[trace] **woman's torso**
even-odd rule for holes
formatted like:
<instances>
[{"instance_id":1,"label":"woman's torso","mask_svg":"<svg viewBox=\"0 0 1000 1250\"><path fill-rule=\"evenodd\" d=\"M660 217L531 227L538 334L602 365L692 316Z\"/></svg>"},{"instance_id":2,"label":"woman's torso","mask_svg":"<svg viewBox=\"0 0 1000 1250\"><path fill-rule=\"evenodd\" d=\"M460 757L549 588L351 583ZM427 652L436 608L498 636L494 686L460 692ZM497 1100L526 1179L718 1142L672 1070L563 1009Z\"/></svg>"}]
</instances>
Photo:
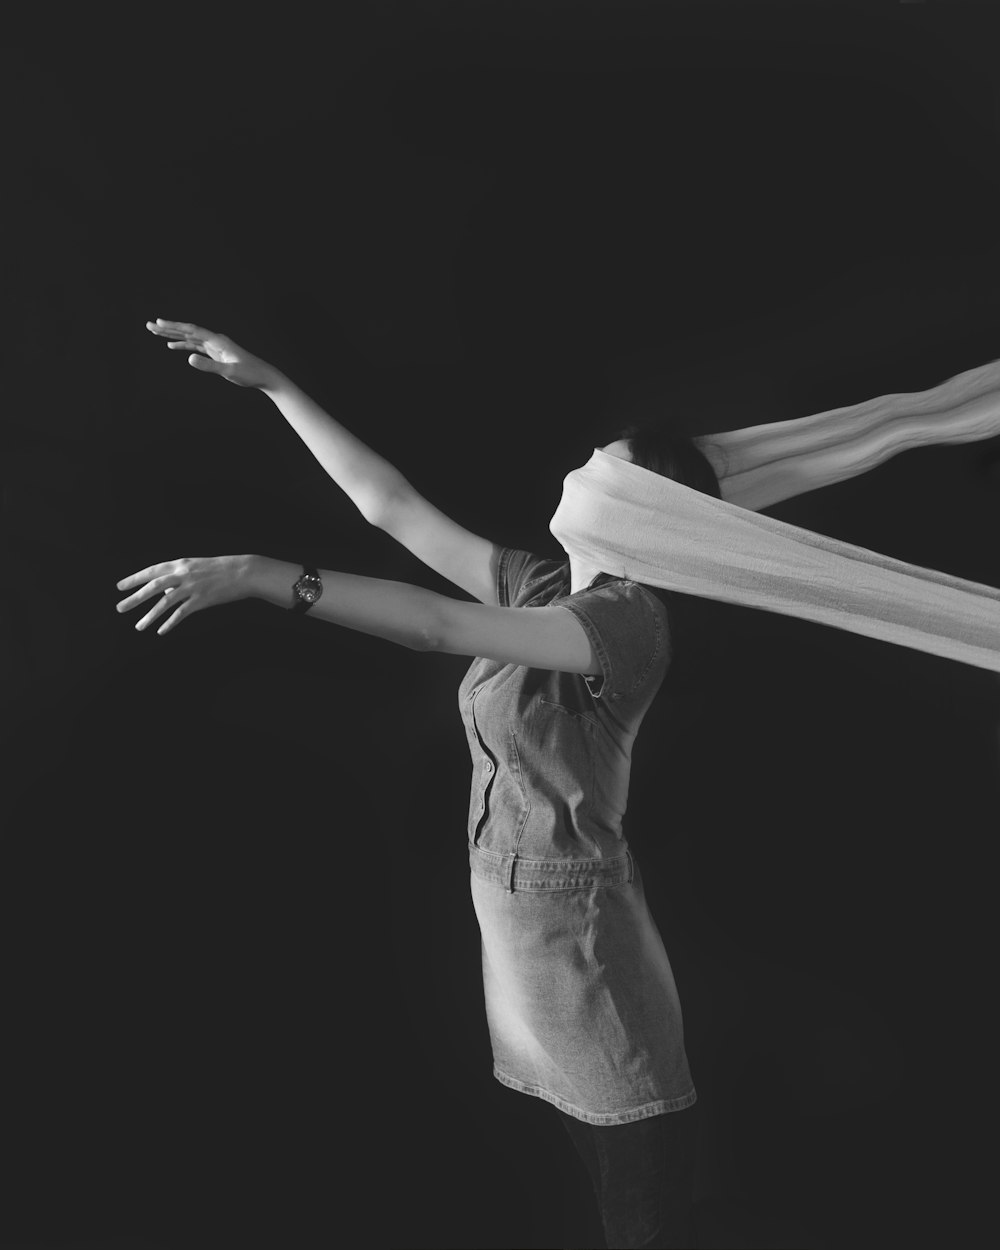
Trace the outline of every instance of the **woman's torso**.
<instances>
[{"instance_id":1,"label":"woman's torso","mask_svg":"<svg viewBox=\"0 0 1000 1250\"><path fill-rule=\"evenodd\" d=\"M602 663L602 674L596 677L519 666L477 657L470 666L459 688L459 703L474 766L467 837L480 850L531 859L587 860L620 857L626 848L622 824L627 804L632 744L640 724L665 675L670 657L668 618L665 604L644 586L604 574L588 588L571 595L569 561L552 559L506 547L500 555L497 598L502 607L567 606L584 626Z\"/></svg>"}]
</instances>

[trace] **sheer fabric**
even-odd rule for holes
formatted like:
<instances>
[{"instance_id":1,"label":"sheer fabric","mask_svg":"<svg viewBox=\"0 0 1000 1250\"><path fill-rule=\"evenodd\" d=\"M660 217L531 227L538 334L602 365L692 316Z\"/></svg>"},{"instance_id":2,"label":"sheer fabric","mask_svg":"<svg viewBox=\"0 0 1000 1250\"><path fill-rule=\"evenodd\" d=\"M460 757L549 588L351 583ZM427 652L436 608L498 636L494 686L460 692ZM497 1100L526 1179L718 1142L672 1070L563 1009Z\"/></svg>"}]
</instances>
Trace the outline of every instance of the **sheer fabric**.
<instances>
[{"instance_id":1,"label":"sheer fabric","mask_svg":"<svg viewBox=\"0 0 1000 1250\"><path fill-rule=\"evenodd\" d=\"M794 495L863 473L910 446L973 441L1000 435L1000 360L963 373L925 392L890 395L792 421L750 427L694 440L716 469L723 498L719 500L596 448L587 464L567 475L559 507L549 527L570 558L573 594L602 571L645 584L795 616L1000 672L1000 589L926 569L768 517L755 511Z\"/></svg>"}]
</instances>

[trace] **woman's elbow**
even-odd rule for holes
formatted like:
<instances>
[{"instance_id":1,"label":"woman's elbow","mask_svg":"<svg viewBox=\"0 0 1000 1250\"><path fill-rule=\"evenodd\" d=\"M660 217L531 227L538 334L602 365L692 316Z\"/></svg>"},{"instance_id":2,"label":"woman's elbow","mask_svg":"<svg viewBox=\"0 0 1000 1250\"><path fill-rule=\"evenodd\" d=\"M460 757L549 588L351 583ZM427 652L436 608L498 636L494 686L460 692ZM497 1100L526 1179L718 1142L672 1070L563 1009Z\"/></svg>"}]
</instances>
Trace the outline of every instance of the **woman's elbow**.
<instances>
[{"instance_id":1,"label":"woman's elbow","mask_svg":"<svg viewBox=\"0 0 1000 1250\"><path fill-rule=\"evenodd\" d=\"M407 631L407 645L413 650L421 652L430 652L444 650L448 626L446 605L439 601L441 596L428 597L427 601L419 606L421 610L414 612Z\"/></svg>"},{"instance_id":2,"label":"woman's elbow","mask_svg":"<svg viewBox=\"0 0 1000 1250\"><path fill-rule=\"evenodd\" d=\"M411 632L413 637L412 648L419 651L453 653L456 649L456 640L459 626L456 621L456 602L444 596L436 596L429 609Z\"/></svg>"},{"instance_id":3,"label":"woman's elbow","mask_svg":"<svg viewBox=\"0 0 1000 1250\"><path fill-rule=\"evenodd\" d=\"M407 645L413 650L421 652L437 651L444 649L438 631L429 626L425 626L416 630L416 632L411 631Z\"/></svg>"}]
</instances>

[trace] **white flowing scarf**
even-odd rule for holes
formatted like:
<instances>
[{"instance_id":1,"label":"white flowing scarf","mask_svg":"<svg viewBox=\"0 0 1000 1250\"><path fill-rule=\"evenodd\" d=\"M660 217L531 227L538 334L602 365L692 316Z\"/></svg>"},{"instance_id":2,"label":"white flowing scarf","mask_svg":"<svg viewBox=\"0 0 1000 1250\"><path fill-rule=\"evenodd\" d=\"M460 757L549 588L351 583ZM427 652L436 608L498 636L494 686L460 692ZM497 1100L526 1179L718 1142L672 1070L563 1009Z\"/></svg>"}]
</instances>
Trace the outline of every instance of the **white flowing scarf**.
<instances>
[{"instance_id":1,"label":"white flowing scarf","mask_svg":"<svg viewBox=\"0 0 1000 1250\"><path fill-rule=\"evenodd\" d=\"M600 571L641 583L798 617L1000 672L1000 589L920 567L762 515L756 511L792 496L861 474L906 449L926 444L972 442L1000 435L1000 360L960 374L925 392L890 395L790 421L755 426L694 439L720 478L721 501L596 448L587 464L569 474L549 529L570 557L573 593L586 587Z\"/></svg>"}]
</instances>

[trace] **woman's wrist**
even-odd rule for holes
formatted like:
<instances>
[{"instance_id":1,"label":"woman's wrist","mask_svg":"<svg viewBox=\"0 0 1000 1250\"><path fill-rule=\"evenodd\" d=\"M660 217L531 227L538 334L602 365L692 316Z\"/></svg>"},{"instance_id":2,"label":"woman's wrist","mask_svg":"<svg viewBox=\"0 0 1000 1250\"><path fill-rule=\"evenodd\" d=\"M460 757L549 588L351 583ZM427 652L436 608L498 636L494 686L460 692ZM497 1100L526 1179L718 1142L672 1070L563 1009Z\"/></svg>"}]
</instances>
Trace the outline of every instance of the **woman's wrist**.
<instances>
[{"instance_id":1,"label":"woman's wrist","mask_svg":"<svg viewBox=\"0 0 1000 1250\"><path fill-rule=\"evenodd\" d=\"M287 393L293 388L290 379L276 368L268 366L265 381L257 388L274 401L282 395Z\"/></svg>"},{"instance_id":2,"label":"woman's wrist","mask_svg":"<svg viewBox=\"0 0 1000 1250\"><path fill-rule=\"evenodd\" d=\"M277 606L291 609L296 601L294 585L302 573L302 565L255 554L240 556L239 575L243 597L260 598Z\"/></svg>"},{"instance_id":3,"label":"woman's wrist","mask_svg":"<svg viewBox=\"0 0 1000 1250\"><path fill-rule=\"evenodd\" d=\"M235 569L235 576L241 597L259 597L261 556L254 554L246 554L236 558Z\"/></svg>"}]
</instances>

